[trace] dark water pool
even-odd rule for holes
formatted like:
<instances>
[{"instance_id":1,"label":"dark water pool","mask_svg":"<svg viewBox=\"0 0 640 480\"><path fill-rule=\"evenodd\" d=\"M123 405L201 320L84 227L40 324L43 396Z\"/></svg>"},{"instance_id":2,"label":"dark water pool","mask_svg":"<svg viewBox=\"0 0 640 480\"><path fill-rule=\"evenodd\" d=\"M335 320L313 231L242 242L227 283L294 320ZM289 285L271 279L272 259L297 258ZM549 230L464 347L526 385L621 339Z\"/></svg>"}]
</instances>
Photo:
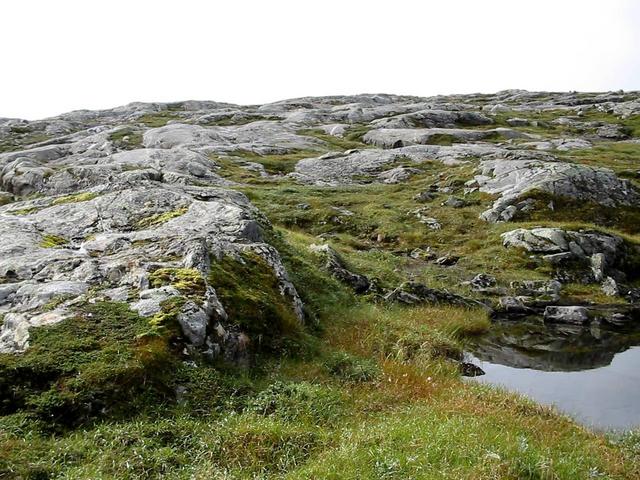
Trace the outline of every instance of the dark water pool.
<instances>
[{"instance_id":1,"label":"dark water pool","mask_svg":"<svg viewBox=\"0 0 640 480\"><path fill-rule=\"evenodd\" d=\"M545 325L538 319L528 319L524 321L496 322L490 333L480 339L471 347L470 360L484 370L485 375L474 377L472 381L497 385L523 394L541 403L555 406L581 423L598 430L626 430L640 426L640 328L616 328Z\"/></svg>"}]
</instances>

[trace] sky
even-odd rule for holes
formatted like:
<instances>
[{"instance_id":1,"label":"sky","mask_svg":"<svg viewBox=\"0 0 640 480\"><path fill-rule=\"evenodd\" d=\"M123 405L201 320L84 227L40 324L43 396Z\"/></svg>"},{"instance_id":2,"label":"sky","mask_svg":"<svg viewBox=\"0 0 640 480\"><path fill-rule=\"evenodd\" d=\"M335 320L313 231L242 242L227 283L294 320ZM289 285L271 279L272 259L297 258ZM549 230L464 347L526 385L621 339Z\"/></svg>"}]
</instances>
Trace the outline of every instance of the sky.
<instances>
[{"instance_id":1,"label":"sky","mask_svg":"<svg viewBox=\"0 0 640 480\"><path fill-rule=\"evenodd\" d=\"M455 93L493 92L511 88L560 91L640 90L640 1L636 0L295 0L152 0L9 0L0 2L0 117L42 118L77 109L109 108L135 101L215 100L243 104L260 104L299 96L371 93L392 93L424 96Z\"/></svg>"}]
</instances>

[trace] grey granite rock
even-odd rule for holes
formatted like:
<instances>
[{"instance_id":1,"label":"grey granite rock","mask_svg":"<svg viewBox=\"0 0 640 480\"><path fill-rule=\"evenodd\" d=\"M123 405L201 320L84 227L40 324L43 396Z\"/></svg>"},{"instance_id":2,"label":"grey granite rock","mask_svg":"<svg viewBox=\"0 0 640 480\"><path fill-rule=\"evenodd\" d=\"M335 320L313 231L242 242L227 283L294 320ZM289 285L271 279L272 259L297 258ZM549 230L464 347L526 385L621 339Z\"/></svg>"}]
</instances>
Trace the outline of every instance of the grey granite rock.
<instances>
[{"instance_id":1,"label":"grey granite rock","mask_svg":"<svg viewBox=\"0 0 640 480\"><path fill-rule=\"evenodd\" d=\"M548 322L561 323L576 324L581 325L586 323L589 321L589 317L587 308L580 306L546 306L544 313L544 320Z\"/></svg>"},{"instance_id":2,"label":"grey granite rock","mask_svg":"<svg viewBox=\"0 0 640 480\"><path fill-rule=\"evenodd\" d=\"M489 209L481 214L481 218L489 222L510 221L516 213L531 204L522 201L527 198L527 194L542 192L555 196L591 202L602 206L611 208L636 205L640 204L640 191L628 180L618 178L613 171L607 169L562 162L544 162L536 160L488 160L481 163L481 174L475 178L482 192L500 196Z\"/></svg>"},{"instance_id":3,"label":"grey granite rock","mask_svg":"<svg viewBox=\"0 0 640 480\"><path fill-rule=\"evenodd\" d=\"M536 206L526 195L534 190L600 205L606 208L637 208L640 196L633 184L604 169L558 161L555 152L589 148L601 141L620 141L629 133L617 124L589 121L589 112L607 112L625 119L640 112L638 94L611 92L604 94L549 93L508 90L491 95L455 95L426 98L380 94L296 98L263 105L243 106L217 102L137 103L100 111L81 110L38 121L0 119L0 176L0 313L5 316L0 336L2 352L21 352L28 348L28 329L66 319L81 301L109 300L123 302L146 317L161 314L163 301L182 294L176 287L155 285L151 274L158 269L192 269L204 278L205 294L186 298L177 320L190 347L243 364L252 340L239 328L207 280L211 260L250 252L261 257L272 271L279 290L301 322L304 318L302 302L271 239L269 222L227 178L237 167L254 172L266 183L275 179L259 161L247 161L247 154L276 156L294 153L302 158L289 176L278 176L276 180L318 186L360 188L368 183L413 185L432 174L431 162L438 162L443 176L428 180L415 202L437 202L452 209L476 202L464 196L479 191L500 197L482 217L491 222L515 220ZM620 274L627 254L622 239L600 233L534 229L506 233L503 237L506 246L521 246L559 270L576 259L584 261L585 275L613 291L613 281L621 293L631 298ZM478 306L468 299L420 285L406 284L389 295L389 301L452 303ZM449 227L424 207L397 213L417 220L433 235ZM529 118L546 111L563 112L552 125L572 134L533 136L527 128L550 126ZM360 290L371 291L371 279L346 269L340 260L332 263L333 274ZM557 296L554 286L524 285L511 288L515 298ZM456 263L457 256L437 256L426 247L427 254L416 254L412 261L434 260L442 266ZM474 180L464 183L447 172L473 169L480 168ZM342 222L352 221L353 212L338 206L332 214ZM340 138L363 148L342 151ZM510 128L492 128L501 124L500 112L506 112ZM312 201L298 206L315 214ZM336 137L326 144L317 131Z\"/></svg>"}]
</instances>

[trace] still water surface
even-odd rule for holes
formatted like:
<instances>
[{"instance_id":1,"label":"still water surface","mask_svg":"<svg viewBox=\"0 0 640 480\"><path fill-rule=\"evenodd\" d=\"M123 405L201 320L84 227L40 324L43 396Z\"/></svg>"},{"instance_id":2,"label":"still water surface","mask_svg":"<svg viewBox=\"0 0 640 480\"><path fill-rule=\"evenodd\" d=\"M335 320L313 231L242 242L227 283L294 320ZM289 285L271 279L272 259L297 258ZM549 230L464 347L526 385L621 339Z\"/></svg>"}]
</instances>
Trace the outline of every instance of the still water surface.
<instances>
[{"instance_id":1,"label":"still water surface","mask_svg":"<svg viewBox=\"0 0 640 480\"><path fill-rule=\"evenodd\" d=\"M474 381L496 385L521 393L540 403L551 405L589 427L600 430L626 430L640 426L640 345L640 336L638 331L597 330L580 327L545 327L538 322L525 327L509 323L495 326L493 331L472 348L471 360L485 371L485 376L474 377Z\"/></svg>"}]
</instances>

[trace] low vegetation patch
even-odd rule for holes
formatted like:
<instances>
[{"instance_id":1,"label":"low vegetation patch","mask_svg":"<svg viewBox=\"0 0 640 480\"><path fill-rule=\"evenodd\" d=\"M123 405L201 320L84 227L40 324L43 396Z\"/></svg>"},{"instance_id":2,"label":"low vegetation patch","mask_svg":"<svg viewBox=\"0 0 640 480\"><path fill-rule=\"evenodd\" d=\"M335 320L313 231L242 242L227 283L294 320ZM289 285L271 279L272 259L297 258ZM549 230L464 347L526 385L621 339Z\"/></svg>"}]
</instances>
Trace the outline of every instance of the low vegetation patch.
<instances>
[{"instance_id":1,"label":"low vegetation patch","mask_svg":"<svg viewBox=\"0 0 640 480\"><path fill-rule=\"evenodd\" d=\"M321 154L314 150L295 149L283 154L260 155L246 150L239 150L229 153L230 156L238 158L247 162L251 162L260 164L264 167L266 172L273 175L282 175L293 172L296 163L302 159L316 156Z\"/></svg>"},{"instance_id":2,"label":"low vegetation patch","mask_svg":"<svg viewBox=\"0 0 640 480\"><path fill-rule=\"evenodd\" d=\"M115 144L119 149L126 150L131 150L141 148L143 139L142 132L133 128L123 128L114 132L109 135L109 140ZM147 118L141 121L146 124L148 123L154 123L151 118Z\"/></svg>"},{"instance_id":3,"label":"low vegetation patch","mask_svg":"<svg viewBox=\"0 0 640 480\"><path fill-rule=\"evenodd\" d=\"M139 122L150 128L156 128L164 126L171 120L180 120L181 118L175 111L171 110L165 111L145 114L138 118L138 122Z\"/></svg>"},{"instance_id":4,"label":"low vegetation patch","mask_svg":"<svg viewBox=\"0 0 640 480\"><path fill-rule=\"evenodd\" d=\"M292 309L291 299L281 293L279 282L273 270L261 256L247 250L236 256L229 255L219 259L213 257L208 282L215 290L219 299L225 307L230 319L240 330L245 332L258 344L254 346L259 350L276 351L287 348L287 339L300 333L300 323Z\"/></svg>"},{"instance_id":5,"label":"low vegetation patch","mask_svg":"<svg viewBox=\"0 0 640 480\"><path fill-rule=\"evenodd\" d=\"M43 237L40 243L40 247L45 248L56 248L61 247L67 244L69 242L66 238L56 235L51 234L47 234L43 236Z\"/></svg>"},{"instance_id":6,"label":"low vegetation patch","mask_svg":"<svg viewBox=\"0 0 640 480\"><path fill-rule=\"evenodd\" d=\"M370 148L373 148L362 141L362 137L369 129L369 127L353 127L346 131L344 135L340 137L326 133L322 130L316 129L303 129L296 132L300 135L313 137L322 141L332 150L345 151L343 150Z\"/></svg>"},{"instance_id":7,"label":"low vegetation patch","mask_svg":"<svg viewBox=\"0 0 640 480\"><path fill-rule=\"evenodd\" d=\"M188 297L202 300L204 296L206 288L204 279L198 270L191 268L161 268L152 272L149 276L150 285L155 288L167 285L171 285L183 294Z\"/></svg>"},{"instance_id":8,"label":"low vegetation patch","mask_svg":"<svg viewBox=\"0 0 640 480\"><path fill-rule=\"evenodd\" d=\"M56 198L50 203L53 205L58 205L72 203L76 203L88 201L94 199L99 195L97 193L89 192L81 192L83 193L74 194Z\"/></svg>"},{"instance_id":9,"label":"low vegetation patch","mask_svg":"<svg viewBox=\"0 0 640 480\"><path fill-rule=\"evenodd\" d=\"M188 211L188 207L182 207L177 209L153 215L146 218L141 219L136 225L138 230L152 228L167 222L172 219L184 215Z\"/></svg>"},{"instance_id":10,"label":"low vegetation patch","mask_svg":"<svg viewBox=\"0 0 640 480\"><path fill-rule=\"evenodd\" d=\"M174 361L165 339L138 340L138 336L148 328L147 320L130 311L127 304L109 303L96 303L82 308L74 317L55 325L34 329L31 333L30 348L22 355L0 354L0 412L4 415L21 413L36 421L39 428L58 430L86 423L97 417L126 415L133 409L141 408L152 398L162 403L164 397L172 397L165 382L167 369Z\"/></svg>"}]
</instances>

